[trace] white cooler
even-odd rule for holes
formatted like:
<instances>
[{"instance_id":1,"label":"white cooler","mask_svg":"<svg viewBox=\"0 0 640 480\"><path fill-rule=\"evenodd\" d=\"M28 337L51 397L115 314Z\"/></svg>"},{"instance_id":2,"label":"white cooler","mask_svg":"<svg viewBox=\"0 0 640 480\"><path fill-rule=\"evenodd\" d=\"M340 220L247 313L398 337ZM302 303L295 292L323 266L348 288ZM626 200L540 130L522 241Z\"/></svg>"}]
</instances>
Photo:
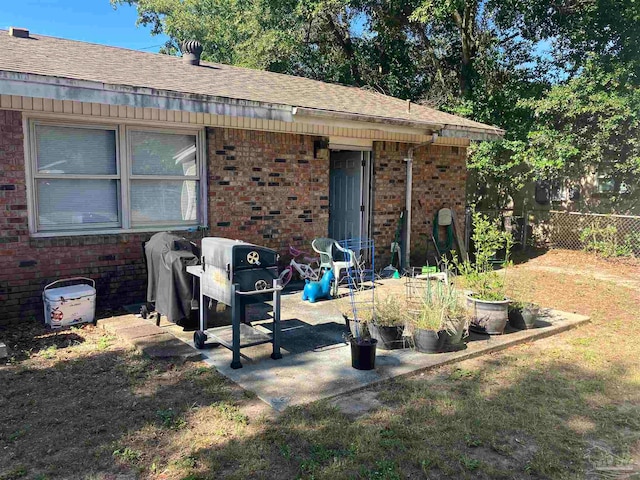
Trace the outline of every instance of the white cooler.
<instances>
[{"instance_id":1,"label":"white cooler","mask_svg":"<svg viewBox=\"0 0 640 480\"><path fill-rule=\"evenodd\" d=\"M58 280L49 284L44 288L43 293L44 313L45 323L52 328L56 328L83 323L95 323L95 304L96 296L95 281L89 278L81 277L75 277ZM62 287L50 288L59 283L74 281L80 280L91 282L91 285L85 284L76 284Z\"/></svg>"}]
</instances>

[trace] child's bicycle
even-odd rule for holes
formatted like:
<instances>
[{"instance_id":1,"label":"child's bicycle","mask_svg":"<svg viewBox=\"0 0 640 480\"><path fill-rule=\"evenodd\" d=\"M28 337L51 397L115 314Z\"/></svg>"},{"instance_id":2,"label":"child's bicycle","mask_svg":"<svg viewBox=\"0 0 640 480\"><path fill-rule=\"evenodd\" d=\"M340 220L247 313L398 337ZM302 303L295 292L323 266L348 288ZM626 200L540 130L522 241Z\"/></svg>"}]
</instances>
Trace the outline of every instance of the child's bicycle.
<instances>
[{"instance_id":1,"label":"child's bicycle","mask_svg":"<svg viewBox=\"0 0 640 480\"><path fill-rule=\"evenodd\" d=\"M306 256L305 252L299 250L292 246L289 246L289 251L292 257L288 266L286 266L279 276L283 286L286 286L292 278L294 269L297 271L301 279L304 280L308 279L312 281L318 281L320 277L320 269L318 260L314 258ZM309 263L300 263L296 261L296 257L303 256L303 260ZM314 263L317 267L313 268Z\"/></svg>"}]
</instances>

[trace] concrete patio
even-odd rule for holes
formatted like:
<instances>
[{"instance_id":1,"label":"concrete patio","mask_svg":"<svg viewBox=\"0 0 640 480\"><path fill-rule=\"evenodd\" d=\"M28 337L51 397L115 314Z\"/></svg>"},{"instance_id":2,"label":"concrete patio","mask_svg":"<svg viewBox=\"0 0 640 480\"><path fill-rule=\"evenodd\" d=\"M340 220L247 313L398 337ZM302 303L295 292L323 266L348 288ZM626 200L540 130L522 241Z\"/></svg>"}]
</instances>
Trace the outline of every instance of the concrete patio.
<instances>
[{"instance_id":1,"label":"concrete patio","mask_svg":"<svg viewBox=\"0 0 640 480\"><path fill-rule=\"evenodd\" d=\"M301 300L299 292L294 291L282 296L282 360L270 359L271 344L241 349L243 369L230 369L231 351L209 343L204 350L196 350L193 346L193 332L163 320L158 328L152 321L130 315L103 320L98 322L107 330L127 340L141 350L151 356L180 357L191 360L202 360L245 389L255 392L259 398L280 412L288 406L302 404L355 391L384 381L500 350L522 343L540 339L568 330L588 321L588 317L554 310L543 309L535 329L519 331L508 329L502 336L491 336L472 333L468 339L467 348L461 351L428 355L409 349L387 351L378 349L375 371L358 371L351 367L350 347L345 343L344 336L347 332L342 313L348 306L346 299L342 298L310 304ZM266 309L256 304L247 311L253 326L265 333L270 333L271 321ZM402 289L402 280L381 280L380 291ZM219 321L228 314L224 311L213 320Z\"/></svg>"}]
</instances>

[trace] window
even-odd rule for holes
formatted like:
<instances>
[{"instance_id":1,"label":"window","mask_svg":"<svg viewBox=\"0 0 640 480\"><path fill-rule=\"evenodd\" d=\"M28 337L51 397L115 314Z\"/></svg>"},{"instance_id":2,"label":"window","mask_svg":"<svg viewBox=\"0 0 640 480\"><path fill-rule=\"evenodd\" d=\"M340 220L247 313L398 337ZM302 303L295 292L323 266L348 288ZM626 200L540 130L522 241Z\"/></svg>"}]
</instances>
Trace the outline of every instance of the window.
<instances>
[{"instance_id":1,"label":"window","mask_svg":"<svg viewBox=\"0 0 640 480\"><path fill-rule=\"evenodd\" d=\"M34 120L30 125L33 181L32 230L40 232L99 231L112 229L116 231L135 229L190 226L198 224L203 217L200 200L200 143L198 131L170 131L119 126L86 126L53 124Z\"/></svg>"}]
</instances>

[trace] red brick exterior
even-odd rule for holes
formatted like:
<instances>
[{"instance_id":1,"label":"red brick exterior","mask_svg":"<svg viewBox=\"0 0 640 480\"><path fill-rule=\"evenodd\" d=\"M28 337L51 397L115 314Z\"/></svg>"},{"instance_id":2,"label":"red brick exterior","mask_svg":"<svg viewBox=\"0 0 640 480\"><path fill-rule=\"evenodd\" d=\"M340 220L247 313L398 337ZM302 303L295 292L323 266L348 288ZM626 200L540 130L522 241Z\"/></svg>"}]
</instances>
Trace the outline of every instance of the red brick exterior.
<instances>
[{"instance_id":1,"label":"red brick exterior","mask_svg":"<svg viewBox=\"0 0 640 480\"><path fill-rule=\"evenodd\" d=\"M319 138L310 136L245 130L210 128L207 132L209 161L208 166L209 219L212 235L240 239L272 248L282 253L286 252L290 243L310 251L309 242L314 238L327 235L328 229L329 207L328 191L329 183L329 158L327 149L314 150L314 142Z\"/></svg>"},{"instance_id":2,"label":"red brick exterior","mask_svg":"<svg viewBox=\"0 0 640 480\"><path fill-rule=\"evenodd\" d=\"M464 218L466 170L466 148L445 146L426 146L415 150L413 162L411 264L417 266L425 264L426 245L432 231L432 222L435 212L441 208L454 208L459 220ZM409 145L392 142L375 142L373 155L374 159L374 197L373 230L376 249L379 265L387 265L390 259L390 246L394 238L400 213L405 207L406 161ZM428 247L433 251L432 244Z\"/></svg>"},{"instance_id":3,"label":"red brick exterior","mask_svg":"<svg viewBox=\"0 0 640 480\"><path fill-rule=\"evenodd\" d=\"M316 148L317 137L300 135L217 128L208 128L207 133L209 224L209 235L236 238L267 246L284 253L290 243L309 250L312 238L327 235L329 211L329 150ZM152 233L96 235L30 238L28 227L22 120L21 112L0 110L0 292L0 304L3 308L0 324L42 317L41 293L44 285L60 277L87 276L97 280L98 309L143 301L145 296L146 274L141 245ZM418 249L430 227L433 211L443 206L455 206L461 217L464 209L465 150L448 147L430 147L416 152L414 166L413 248ZM373 228L377 251L388 256L389 245L393 238L399 213L404 207L406 165L403 161L408 145L388 142L376 142L374 150L375 163Z\"/></svg>"}]
</instances>

